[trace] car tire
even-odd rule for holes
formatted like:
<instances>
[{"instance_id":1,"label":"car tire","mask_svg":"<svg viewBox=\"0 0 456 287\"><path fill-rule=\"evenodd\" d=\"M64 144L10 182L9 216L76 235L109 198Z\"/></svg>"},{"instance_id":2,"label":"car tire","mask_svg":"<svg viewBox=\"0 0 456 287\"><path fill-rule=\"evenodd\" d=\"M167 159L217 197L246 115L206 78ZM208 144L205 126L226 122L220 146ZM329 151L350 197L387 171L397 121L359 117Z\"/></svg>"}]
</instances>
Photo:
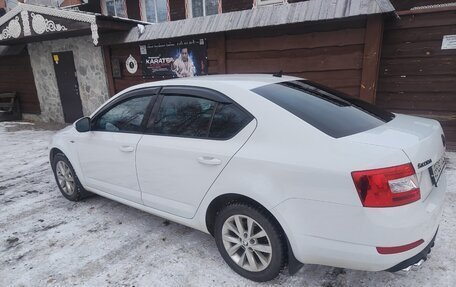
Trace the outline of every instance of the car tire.
<instances>
[{"instance_id":1,"label":"car tire","mask_svg":"<svg viewBox=\"0 0 456 287\"><path fill-rule=\"evenodd\" d=\"M53 158L52 167L54 174L55 179L59 188L61 192L64 197L71 201L78 201L90 195L90 193L84 189L79 180L71 164L65 155L61 153L57 153Z\"/></svg>"},{"instance_id":2,"label":"car tire","mask_svg":"<svg viewBox=\"0 0 456 287\"><path fill-rule=\"evenodd\" d=\"M214 227L214 235L218 249L226 263L236 272L242 276L253 281L260 282L264 282L276 278L285 265L286 257L286 241L284 233L272 215L262 209L251 204L243 203L233 203L223 208L217 215Z\"/></svg>"}]
</instances>

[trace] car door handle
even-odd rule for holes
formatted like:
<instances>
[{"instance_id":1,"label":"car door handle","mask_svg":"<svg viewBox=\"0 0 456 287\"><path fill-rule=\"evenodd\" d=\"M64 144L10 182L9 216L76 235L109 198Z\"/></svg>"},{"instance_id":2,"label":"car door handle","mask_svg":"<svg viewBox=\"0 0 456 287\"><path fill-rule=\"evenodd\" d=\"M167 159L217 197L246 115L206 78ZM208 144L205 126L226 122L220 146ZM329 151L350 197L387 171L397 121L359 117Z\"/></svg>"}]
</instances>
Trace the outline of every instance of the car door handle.
<instances>
[{"instance_id":1,"label":"car door handle","mask_svg":"<svg viewBox=\"0 0 456 287\"><path fill-rule=\"evenodd\" d=\"M202 157L198 157L198 162L202 163L200 164L211 165L219 165L223 162L221 160L213 157L201 156Z\"/></svg>"},{"instance_id":2,"label":"car door handle","mask_svg":"<svg viewBox=\"0 0 456 287\"><path fill-rule=\"evenodd\" d=\"M119 149L123 152L132 152L134 151L134 147L132 146L122 145L124 146L120 146Z\"/></svg>"}]
</instances>

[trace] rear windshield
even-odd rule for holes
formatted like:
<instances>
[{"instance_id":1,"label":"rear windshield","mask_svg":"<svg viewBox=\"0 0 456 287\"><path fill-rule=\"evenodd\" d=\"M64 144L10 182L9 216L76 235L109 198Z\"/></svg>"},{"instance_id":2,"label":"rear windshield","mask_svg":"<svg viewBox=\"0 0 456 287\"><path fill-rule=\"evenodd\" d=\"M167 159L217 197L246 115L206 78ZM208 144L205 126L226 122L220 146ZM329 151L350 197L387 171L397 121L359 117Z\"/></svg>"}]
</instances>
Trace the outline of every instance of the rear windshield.
<instances>
[{"instance_id":1,"label":"rear windshield","mask_svg":"<svg viewBox=\"0 0 456 287\"><path fill-rule=\"evenodd\" d=\"M350 97L344 94L312 82L305 80L283 82L259 87L252 90L254 92L271 101L310 124L316 128L332 137L337 138L347 136L372 129L392 120L394 118L394 114L380 109L375 106L358 99Z\"/></svg>"}]
</instances>

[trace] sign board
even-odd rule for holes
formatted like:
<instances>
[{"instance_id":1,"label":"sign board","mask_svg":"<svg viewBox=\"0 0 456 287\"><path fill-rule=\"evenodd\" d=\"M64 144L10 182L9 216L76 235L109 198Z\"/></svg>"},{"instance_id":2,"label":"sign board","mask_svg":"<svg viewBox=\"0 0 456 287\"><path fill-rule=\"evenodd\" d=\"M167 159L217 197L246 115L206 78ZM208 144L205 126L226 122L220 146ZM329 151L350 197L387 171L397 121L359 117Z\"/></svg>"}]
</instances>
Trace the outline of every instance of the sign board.
<instances>
[{"instance_id":1,"label":"sign board","mask_svg":"<svg viewBox=\"0 0 456 287\"><path fill-rule=\"evenodd\" d=\"M442 45L441 49L444 50L452 49L456 49L456 35L445 35L443 38Z\"/></svg>"},{"instance_id":2,"label":"sign board","mask_svg":"<svg viewBox=\"0 0 456 287\"><path fill-rule=\"evenodd\" d=\"M138 66L136 59L130 54L126 61L126 67L127 71L131 74L135 74L137 72Z\"/></svg>"},{"instance_id":3,"label":"sign board","mask_svg":"<svg viewBox=\"0 0 456 287\"><path fill-rule=\"evenodd\" d=\"M198 40L182 41L173 43L142 45L140 47L140 51L142 63L143 75L152 77L153 78L165 78L188 77L203 75L207 75L207 47L205 39L196 39Z\"/></svg>"}]
</instances>

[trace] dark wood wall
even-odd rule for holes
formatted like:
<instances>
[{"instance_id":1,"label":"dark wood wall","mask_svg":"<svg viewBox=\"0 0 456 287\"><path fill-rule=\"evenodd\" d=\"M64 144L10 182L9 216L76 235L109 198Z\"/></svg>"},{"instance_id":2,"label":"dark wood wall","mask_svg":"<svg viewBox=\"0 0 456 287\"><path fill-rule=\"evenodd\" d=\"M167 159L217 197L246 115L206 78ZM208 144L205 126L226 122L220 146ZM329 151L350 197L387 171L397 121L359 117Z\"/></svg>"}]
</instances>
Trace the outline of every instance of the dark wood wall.
<instances>
[{"instance_id":1,"label":"dark wood wall","mask_svg":"<svg viewBox=\"0 0 456 287\"><path fill-rule=\"evenodd\" d=\"M456 149L456 50L441 50L443 35L456 35L456 10L436 13L428 13L412 15L401 15L401 20L390 19L385 24L385 28L381 60L377 98L377 104L387 109L403 113L428 116L440 120L447 136L452 144Z\"/></svg>"},{"instance_id":2,"label":"dark wood wall","mask_svg":"<svg viewBox=\"0 0 456 287\"><path fill-rule=\"evenodd\" d=\"M293 75L306 78L343 91L353 96L359 97L364 48L365 26L365 19L353 19L349 22L323 23L316 25L303 25L267 31L246 31L226 34L226 73L275 73L281 70L288 75Z\"/></svg>"},{"instance_id":3,"label":"dark wood wall","mask_svg":"<svg viewBox=\"0 0 456 287\"><path fill-rule=\"evenodd\" d=\"M38 114L41 112L32 70L28 53L24 50L20 55L0 57L0 93L16 91L19 97L21 108L23 113L29 113Z\"/></svg>"}]
</instances>

